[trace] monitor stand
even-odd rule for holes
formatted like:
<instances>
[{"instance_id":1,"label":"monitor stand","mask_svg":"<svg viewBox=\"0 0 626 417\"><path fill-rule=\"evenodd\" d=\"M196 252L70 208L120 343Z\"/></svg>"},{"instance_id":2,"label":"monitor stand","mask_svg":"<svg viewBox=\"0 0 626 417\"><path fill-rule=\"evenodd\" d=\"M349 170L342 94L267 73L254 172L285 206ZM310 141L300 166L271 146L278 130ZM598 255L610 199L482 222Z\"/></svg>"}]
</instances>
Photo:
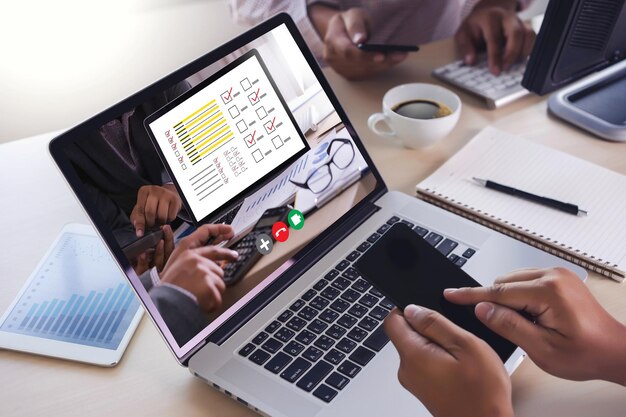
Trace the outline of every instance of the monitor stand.
<instances>
[{"instance_id":1,"label":"monitor stand","mask_svg":"<svg viewBox=\"0 0 626 417\"><path fill-rule=\"evenodd\" d=\"M626 141L626 59L575 83L552 95L549 100L548 107L553 114L562 119L607 140L622 142Z\"/></svg>"}]
</instances>

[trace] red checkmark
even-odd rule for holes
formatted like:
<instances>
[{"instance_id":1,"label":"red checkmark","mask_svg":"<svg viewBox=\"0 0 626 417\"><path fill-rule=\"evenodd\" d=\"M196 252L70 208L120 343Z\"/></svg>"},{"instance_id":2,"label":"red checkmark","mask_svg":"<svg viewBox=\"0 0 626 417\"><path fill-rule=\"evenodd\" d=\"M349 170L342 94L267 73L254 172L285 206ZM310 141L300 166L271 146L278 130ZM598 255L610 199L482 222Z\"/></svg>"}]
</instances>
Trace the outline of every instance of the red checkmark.
<instances>
[{"instance_id":1,"label":"red checkmark","mask_svg":"<svg viewBox=\"0 0 626 417\"><path fill-rule=\"evenodd\" d=\"M228 92L228 93L229 94L224 96L224 100L229 100L231 98L231 94L233 89L232 86Z\"/></svg>"},{"instance_id":2,"label":"red checkmark","mask_svg":"<svg viewBox=\"0 0 626 417\"><path fill-rule=\"evenodd\" d=\"M267 130L270 131L272 131L274 129L274 125L276 117L274 117L270 124L267 126Z\"/></svg>"},{"instance_id":3,"label":"red checkmark","mask_svg":"<svg viewBox=\"0 0 626 417\"><path fill-rule=\"evenodd\" d=\"M256 130L255 130L252 135L250 140L248 142L249 144L253 144L255 135L256 134Z\"/></svg>"},{"instance_id":4,"label":"red checkmark","mask_svg":"<svg viewBox=\"0 0 626 417\"><path fill-rule=\"evenodd\" d=\"M253 102L256 102L258 99L259 94L260 90L260 87L255 94L255 95L252 99Z\"/></svg>"}]
</instances>

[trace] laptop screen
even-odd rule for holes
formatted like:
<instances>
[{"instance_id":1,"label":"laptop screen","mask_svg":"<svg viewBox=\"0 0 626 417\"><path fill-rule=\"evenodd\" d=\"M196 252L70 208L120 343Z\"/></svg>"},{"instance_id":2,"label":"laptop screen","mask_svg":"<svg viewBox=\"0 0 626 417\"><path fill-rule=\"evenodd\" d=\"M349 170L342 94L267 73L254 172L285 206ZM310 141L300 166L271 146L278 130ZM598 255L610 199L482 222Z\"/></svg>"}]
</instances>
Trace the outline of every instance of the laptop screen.
<instances>
[{"instance_id":1,"label":"laptop screen","mask_svg":"<svg viewBox=\"0 0 626 417\"><path fill-rule=\"evenodd\" d=\"M58 146L67 164L63 170L94 223L125 270L140 299L179 358L254 299L266 287L295 265L294 256L382 185L361 144L325 81L290 19L283 14L182 69L65 135Z\"/></svg>"}]
</instances>

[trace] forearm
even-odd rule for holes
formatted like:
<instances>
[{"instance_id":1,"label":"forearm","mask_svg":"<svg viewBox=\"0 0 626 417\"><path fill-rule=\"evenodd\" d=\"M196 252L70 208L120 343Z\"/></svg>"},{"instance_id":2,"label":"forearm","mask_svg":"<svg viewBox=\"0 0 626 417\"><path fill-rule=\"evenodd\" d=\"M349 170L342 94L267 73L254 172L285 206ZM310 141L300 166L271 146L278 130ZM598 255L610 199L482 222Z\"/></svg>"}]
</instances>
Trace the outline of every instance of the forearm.
<instances>
[{"instance_id":1,"label":"forearm","mask_svg":"<svg viewBox=\"0 0 626 417\"><path fill-rule=\"evenodd\" d=\"M601 361L599 372L600 372L599 379L605 380L625 386L626 386L626 326L616 321L614 329L607 329L607 334L611 335L604 348L604 352L598 352L598 356Z\"/></svg>"}]
</instances>

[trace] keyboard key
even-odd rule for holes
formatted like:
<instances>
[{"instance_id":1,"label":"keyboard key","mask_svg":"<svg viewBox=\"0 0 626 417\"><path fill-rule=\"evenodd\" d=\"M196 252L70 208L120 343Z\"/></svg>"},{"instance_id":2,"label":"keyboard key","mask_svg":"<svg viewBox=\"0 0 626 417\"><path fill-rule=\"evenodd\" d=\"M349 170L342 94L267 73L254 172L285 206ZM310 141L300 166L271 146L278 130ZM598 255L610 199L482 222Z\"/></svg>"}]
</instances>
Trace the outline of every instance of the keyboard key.
<instances>
[{"instance_id":1,"label":"keyboard key","mask_svg":"<svg viewBox=\"0 0 626 417\"><path fill-rule=\"evenodd\" d=\"M331 302L320 296L316 296L314 299L309 302L310 305L315 308L319 310L322 310L327 307L330 303Z\"/></svg>"},{"instance_id":2,"label":"keyboard key","mask_svg":"<svg viewBox=\"0 0 626 417\"><path fill-rule=\"evenodd\" d=\"M429 231L428 230L424 228L419 226L415 226L415 228L413 229L419 236L423 238L424 237L427 235Z\"/></svg>"},{"instance_id":3,"label":"keyboard key","mask_svg":"<svg viewBox=\"0 0 626 417\"><path fill-rule=\"evenodd\" d=\"M400 218L396 216L392 216L386 223L389 225L392 225L400 221Z\"/></svg>"},{"instance_id":4,"label":"keyboard key","mask_svg":"<svg viewBox=\"0 0 626 417\"><path fill-rule=\"evenodd\" d=\"M320 279L313 287L314 290L320 291L330 282L324 279Z\"/></svg>"},{"instance_id":5,"label":"keyboard key","mask_svg":"<svg viewBox=\"0 0 626 417\"><path fill-rule=\"evenodd\" d=\"M244 357L248 356L255 348L255 347L253 344L249 343L239 350L238 354Z\"/></svg>"},{"instance_id":6,"label":"keyboard key","mask_svg":"<svg viewBox=\"0 0 626 417\"><path fill-rule=\"evenodd\" d=\"M389 311L379 306L375 306L369 313L369 317L370 316L378 320L382 320L388 315Z\"/></svg>"},{"instance_id":7,"label":"keyboard key","mask_svg":"<svg viewBox=\"0 0 626 417\"><path fill-rule=\"evenodd\" d=\"M401 220L401 223L403 223L409 227L412 228L415 226L414 224L406 220Z\"/></svg>"},{"instance_id":8,"label":"keyboard key","mask_svg":"<svg viewBox=\"0 0 626 417\"><path fill-rule=\"evenodd\" d=\"M350 264L350 262L346 260L342 260L335 268L336 269L339 271L344 271Z\"/></svg>"},{"instance_id":9,"label":"keyboard key","mask_svg":"<svg viewBox=\"0 0 626 417\"><path fill-rule=\"evenodd\" d=\"M268 353L260 349L258 349L250 355L249 358L251 361L259 365L263 365L270 357L271 355Z\"/></svg>"},{"instance_id":10,"label":"keyboard key","mask_svg":"<svg viewBox=\"0 0 626 417\"><path fill-rule=\"evenodd\" d=\"M284 323L285 322L295 314L293 312L289 310L285 310L278 318L279 321Z\"/></svg>"},{"instance_id":11,"label":"keyboard key","mask_svg":"<svg viewBox=\"0 0 626 417\"><path fill-rule=\"evenodd\" d=\"M296 381L301 375L303 375L306 370L311 367L311 362L308 361L302 358L297 358L279 375L284 379L292 383Z\"/></svg>"},{"instance_id":12,"label":"keyboard key","mask_svg":"<svg viewBox=\"0 0 626 417\"><path fill-rule=\"evenodd\" d=\"M368 316L366 316L359 322L358 326L368 331L374 330L378 325L379 321L372 318Z\"/></svg>"},{"instance_id":13,"label":"keyboard key","mask_svg":"<svg viewBox=\"0 0 626 417\"><path fill-rule=\"evenodd\" d=\"M347 328L351 328L352 327L356 324L358 320L352 316L348 314L344 314L337 322L338 324Z\"/></svg>"},{"instance_id":14,"label":"keyboard key","mask_svg":"<svg viewBox=\"0 0 626 417\"><path fill-rule=\"evenodd\" d=\"M325 335L321 335L314 343L314 345L319 348L323 350L327 350L334 345L335 341L331 338Z\"/></svg>"},{"instance_id":15,"label":"keyboard key","mask_svg":"<svg viewBox=\"0 0 626 417\"><path fill-rule=\"evenodd\" d=\"M460 267L464 266L467 261L468 260L462 257L460 257L453 263L457 266Z\"/></svg>"},{"instance_id":16,"label":"keyboard key","mask_svg":"<svg viewBox=\"0 0 626 417\"><path fill-rule=\"evenodd\" d=\"M356 260L360 255L360 252L359 252L355 250L348 255L346 259L352 262Z\"/></svg>"},{"instance_id":17,"label":"keyboard key","mask_svg":"<svg viewBox=\"0 0 626 417\"><path fill-rule=\"evenodd\" d=\"M348 384L350 380L344 376L336 372L333 372L325 381L325 383L339 390L342 390Z\"/></svg>"},{"instance_id":18,"label":"keyboard key","mask_svg":"<svg viewBox=\"0 0 626 417\"><path fill-rule=\"evenodd\" d=\"M376 354L370 350L360 346L349 356L349 359L358 364L364 367Z\"/></svg>"},{"instance_id":19,"label":"keyboard key","mask_svg":"<svg viewBox=\"0 0 626 417\"><path fill-rule=\"evenodd\" d=\"M352 303L357 301L361 296L362 295L358 292L352 289L347 289L341 294L341 298L345 299L347 301Z\"/></svg>"},{"instance_id":20,"label":"keyboard key","mask_svg":"<svg viewBox=\"0 0 626 417\"><path fill-rule=\"evenodd\" d=\"M366 338L368 334L366 331L358 327L353 327L347 335L347 337L357 342L360 342Z\"/></svg>"},{"instance_id":21,"label":"keyboard key","mask_svg":"<svg viewBox=\"0 0 626 417\"><path fill-rule=\"evenodd\" d=\"M377 228L377 233L382 235L383 234L388 230L391 226L387 224L383 224L378 230Z\"/></svg>"},{"instance_id":22,"label":"keyboard key","mask_svg":"<svg viewBox=\"0 0 626 417\"><path fill-rule=\"evenodd\" d=\"M263 349L271 353L275 353L281 349L283 345L284 344L274 338L270 338L261 346Z\"/></svg>"},{"instance_id":23,"label":"keyboard key","mask_svg":"<svg viewBox=\"0 0 626 417\"><path fill-rule=\"evenodd\" d=\"M374 287L372 287L371 289L370 287L369 293L379 298L383 297L383 295L379 290Z\"/></svg>"},{"instance_id":24,"label":"keyboard key","mask_svg":"<svg viewBox=\"0 0 626 417\"><path fill-rule=\"evenodd\" d=\"M338 339L342 337L347 331L346 329L336 324L333 324L325 333L325 334L335 339Z\"/></svg>"},{"instance_id":25,"label":"keyboard key","mask_svg":"<svg viewBox=\"0 0 626 417\"><path fill-rule=\"evenodd\" d=\"M430 244L433 246L435 246L440 243L443 238L442 236L433 232L432 232L426 236L425 240Z\"/></svg>"},{"instance_id":26,"label":"keyboard key","mask_svg":"<svg viewBox=\"0 0 626 417\"><path fill-rule=\"evenodd\" d=\"M388 309L392 309L395 306L392 301L385 297L383 300L381 300L379 304L383 307Z\"/></svg>"},{"instance_id":27,"label":"keyboard key","mask_svg":"<svg viewBox=\"0 0 626 417\"><path fill-rule=\"evenodd\" d=\"M296 340L306 345L310 344L317 336L317 335L305 329L296 336Z\"/></svg>"},{"instance_id":28,"label":"keyboard key","mask_svg":"<svg viewBox=\"0 0 626 417\"><path fill-rule=\"evenodd\" d=\"M452 254L448 256L448 258L452 263L456 262L459 258L459 256L455 254Z\"/></svg>"},{"instance_id":29,"label":"keyboard key","mask_svg":"<svg viewBox=\"0 0 626 417\"><path fill-rule=\"evenodd\" d=\"M476 252L474 249L468 248L462 255L463 257L468 259L472 257Z\"/></svg>"},{"instance_id":30,"label":"keyboard key","mask_svg":"<svg viewBox=\"0 0 626 417\"><path fill-rule=\"evenodd\" d=\"M309 306L307 306L301 310L298 314L298 316L308 321L311 321L319 312L319 311Z\"/></svg>"},{"instance_id":31,"label":"keyboard key","mask_svg":"<svg viewBox=\"0 0 626 417\"><path fill-rule=\"evenodd\" d=\"M293 317L289 322L287 322L286 326L293 330L298 331L302 329L307 325L307 321L306 321L301 318L297 317Z\"/></svg>"},{"instance_id":32,"label":"keyboard key","mask_svg":"<svg viewBox=\"0 0 626 417\"><path fill-rule=\"evenodd\" d=\"M361 278L360 278L355 281L351 287L353 289L360 292L364 292L368 290L371 286L371 284L363 279Z\"/></svg>"},{"instance_id":33,"label":"keyboard key","mask_svg":"<svg viewBox=\"0 0 626 417\"><path fill-rule=\"evenodd\" d=\"M358 374L361 369L361 367L348 360L345 360L337 369L337 371L351 378L353 378Z\"/></svg>"},{"instance_id":34,"label":"keyboard key","mask_svg":"<svg viewBox=\"0 0 626 417\"><path fill-rule=\"evenodd\" d=\"M321 384L313 393L314 396L327 403L329 403L336 396L338 392L324 384Z\"/></svg>"},{"instance_id":35,"label":"keyboard key","mask_svg":"<svg viewBox=\"0 0 626 417\"><path fill-rule=\"evenodd\" d=\"M377 233L374 233L368 237L367 240L368 242L372 244L376 242L381 236L381 235Z\"/></svg>"},{"instance_id":36,"label":"keyboard key","mask_svg":"<svg viewBox=\"0 0 626 417\"><path fill-rule=\"evenodd\" d=\"M321 361L316 364L297 382L296 386L297 386L307 392L309 392L315 387L333 370L333 366L323 361Z\"/></svg>"},{"instance_id":37,"label":"keyboard key","mask_svg":"<svg viewBox=\"0 0 626 417\"><path fill-rule=\"evenodd\" d=\"M302 295L302 299L306 301L310 301L317 293L315 290L311 289L310 289Z\"/></svg>"},{"instance_id":38,"label":"keyboard key","mask_svg":"<svg viewBox=\"0 0 626 417\"><path fill-rule=\"evenodd\" d=\"M282 352L278 352L265 366L265 370L266 369L275 374L281 371L288 363L292 361L292 358L288 355Z\"/></svg>"},{"instance_id":39,"label":"keyboard key","mask_svg":"<svg viewBox=\"0 0 626 417\"><path fill-rule=\"evenodd\" d=\"M315 319L314 321L310 323L308 327L306 328L314 333L319 334L321 334L328 326L328 324L318 319Z\"/></svg>"},{"instance_id":40,"label":"keyboard key","mask_svg":"<svg viewBox=\"0 0 626 417\"><path fill-rule=\"evenodd\" d=\"M275 320L273 322L268 325L265 329L266 332L270 334L271 334L278 329L281 325L281 323Z\"/></svg>"},{"instance_id":41,"label":"keyboard key","mask_svg":"<svg viewBox=\"0 0 626 417\"><path fill-rule=\"evenodd\" d=\"M448 256L458 245L458 243L454 241L449 239L445 239L441 244L437 246L437 250L445 256Z\"/></svg>"},{"instance_id":42,"label":"keyboard key","mask_svg":"<svg viewBox=\"0 0 626 417\"><path fill-rule=\"evenodd\" d=\"M336 299L330 306L330 308L340 313L342 313L347 310L350 306L350 304L344 300L342 299Z\"/></svg>"},{"instance_id":43,"label":"keyboard key","mask_svg":"<svg viewBox=\"0 0 626 417\"><path fill-rule=\"evenodd\" d=\"M301 356L313 362L317 361L324 353L323 351L313 346L311 346L308 348L303 352Z\"/></svg>"},{"instance_id":44,"label":"keyboard key","mask_svg":"<svg viewBox=\"0 0 626 417\"><path fill-rule=\"evenodd\" d=\"M345 271L343 272L342 276L349 279L349 280L353 281L360 276L358 272L355 268L350 267Z\"/></svg>"},{"instance_id":45,"label":"keyboard key","mask_svg":"<svg viewBox=\"0 0 626 417\"><path fill-rule=\"evenodd\" d=\"M253 344L258 345L264 341L269 336L268 333L264 332L262 332L255 336L255 337L252 341Z\"/></svg>"},{"instance_id":46,"label":"keyboard key","mask_svg":"<svg viewBox=\"0 0 626 417\"><path fill-rule=\"evenodd\" d=\"M350 353L357 345L355 342L348 339L347 338L343 338L343 339L339 341L335 347L335 348L346 353Z\"/></svg>"},{"instance_id":47,"label":"keyboard key","mask_svg":"<svg viewBox=\"0 0 626 417\"><path fill-rule=\"evenodd\" d=\"M346 355L343 353L335 349L331 349L323 358L332 364L337 365L344 359Z\"/></svg>"},{"instance_id":48,"label":"keyboard key","mask_svg":"<svg viewBox=\"0 0 626 417\"><path fill-rule=\"evenodd\" d=\"M357 248L358 251L362 253L363 253L368 250L371 245L369 242L362 242Z\"/></svg>"},{"instance_id":49,"label":"keyboard key","mask_svg":"<svg viewBox=\"0 0 626 417\"><path fill-rule=\"evenodd\" d=\"M363 345L377 352L379 352L389 341L389 339L384 331L383 325L380 325L363 343Z\"/></svg>"},{"instance_id":50,"label":"keyboard key","mask_svg":"<svg viewBox=\"0 0 626 417\"><path fill-rule=\"evenodd\" d=\"M340 314L330 309L325 309L319 316L320 319L326 322L331 323L335 321L339 315Z\"/></svg>"},{"instance_id":51,"label":"keyboard key","mask_svg":"<svg viewBox=\"0 0 626 417\"><path fill-rule=\"evenodd\" d=\"M337 289L329 286L330 287L325 288L320 294L322 296L330 300L333 300L340 295L341 292Z\"/></svg>"},{"instance_id":52,"label":"keyboard key","mask_svg":"<svg viewBox=\"0 0 626 417\"><path fill-rule=\"evenodd\" d=\"M358 304L356 304L351 307L348 311L349 313L358 318L361 318L367 314L368 310L368 308L362 305Z\"/></svg>"},{"instance_id":53,"label":"keyboard key","mask_svg":"<svg viewBox=\"0 0 626 417\"><path fill-rule=\"evenodd\" d=\"M295 332L284 327L281 328L281 329L277 331L274 335L275 338L281 341L286 343L287 342L295 335Z\"/></svg>"},{"instance_id":54,"label":"keyboard key","mask_svg":"<svg viewBox=\"0 0 626 417\"><path fill-rule=\"evenodd\" d=\"M368 307L372 307L376 305L378 303L379 299L369 294L365 294L360 300L359 298L359 303L364 305Z\"/></svg>"},{"instance_id":55,"label":"keyboard key","mask_svg":"<svg viewBox=\"0 0 626 417\"><path fill-rule=\"evenodd\" d=\"M303 349L304 351L304 346L296 341L291 341L293 342L288 343L283 350L285 352L293 356L295 356L299 354Z\"/></svg>"},{"instance_id":56,"label":"keyboard key","mask_svg":"<svg viewBox=\"0 0 626 417\"><path fill-rule=\"evenodd\" d=\"M351 282L351 281L343 277L338 277L331 285L334 287L340 290L344 290L350 286Z\"/></svg>"},{"instance_id":57,"label":"keyboard key","mask_svg":"<svg viewBox=\"0 0 626 417\"><path fill-rule=\"evenodd\" d=\"M339 275L339 273L337 270L333 269L334 270L330 270L323 278L330 282L331 281Z\"/></svg>"}]
</instances>

